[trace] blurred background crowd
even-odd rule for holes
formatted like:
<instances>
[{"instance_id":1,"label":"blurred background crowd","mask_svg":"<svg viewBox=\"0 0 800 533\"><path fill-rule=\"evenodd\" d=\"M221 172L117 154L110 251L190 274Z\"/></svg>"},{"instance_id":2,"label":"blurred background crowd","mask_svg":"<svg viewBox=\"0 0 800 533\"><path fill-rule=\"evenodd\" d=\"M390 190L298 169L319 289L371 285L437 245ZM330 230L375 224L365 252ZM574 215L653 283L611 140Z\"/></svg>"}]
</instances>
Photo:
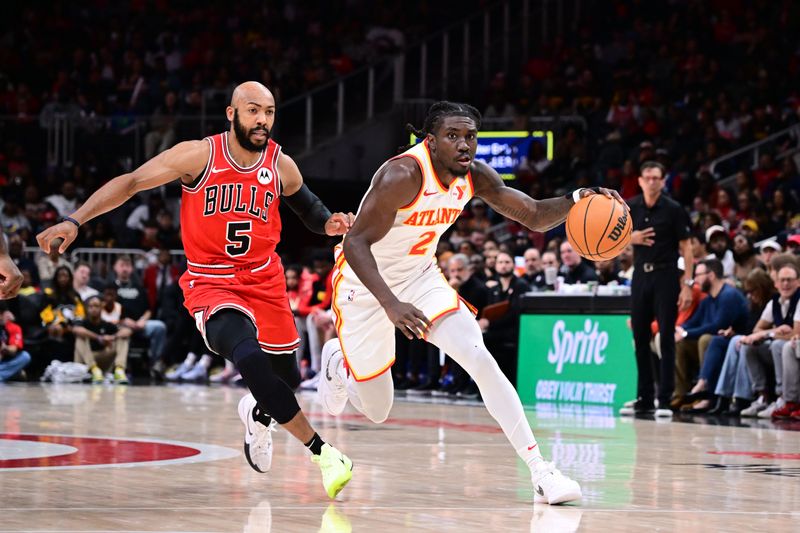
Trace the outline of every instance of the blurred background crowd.
<instances>
[{"instance_id":1,"label":"blurred background crowd","mask_svg":"<svg viewBox=\"0 0 800 533\"><path fill-rule=\"evenodd\" d=\"M78 240L66 256L35 252L35 234L75 210L99 185L133 165L127 134L132 125L146 124L142 153L148 159L178 142L223 130L220 116L234 85L251 78L270 86L279 103L397 53L462 17L485 8L485 2L420 2L414 14L397 1L376 7L359 0L336 1L313 7L296 2L203 6L181 2L130 2L123 5L99 0L78 6L66 2L21 8L24 25L5 18L0 53L0 224L26 281L20 297L7 303L5 351L17 323L23 340L1 364L17 359L0 378L38 379L52 360L73 361L87 335L83 329L111 323L88 352L103 352L108 362L91 379L125 382L133 375L192 381L236 381L236 371L208 352L182 305L177 280L184 268L179 228L180 187L163 187L81 227ZM774 297L796 308L796 259L800 245L800 92L800 55L796 42L800 6L788 0L651 2L583 2L570 30L547 40L512 70L493 69L486 85L462 89L463 99L481 107L487 130L526 130L534 120L552 119L554 136L552 158L541 143L533 142L507 183L539 199L559 195L580 186L600 185L618 190L626 200L637 195L640 163L655 160L667 167L663 188L684 206L691 225L695 260L718 259L723 269L718 279L741 293L743 310L757 318L726 336L777 329L776 316L761 316ZM520 295L533 291L564 291L573 284L628 286L632 271L632 247L612 261L592 263L580 258L565 239L563 226L545 233L534 233L494 213L482 200L474 199L436 250L439 264L453 286L484 315L479 314L487 345L514 381ZM321 344L335 334L329 316L333 241L309 237L288 214L282 247L290 298L304 342L299 355L308 388L313 388ZM717 394L718 371L702 374L706 342L702 342L674 407L717 408L716 397L742 400L722 407L747 409L750 401L780 411L785 384L781 354L761 358L765 372L749 369L750 386ZM427 344L398 336L397 389L477 399L477 390L460 368ZM44 142L56 116L72 119L95 149L81 150L69 164L50 164ZM333 209L355 210L367 183L338 184L305 177ZM795 333L784 332L751 341L756 345L790 342ZM197 120L207 112L215 116L201 131ZM24 350L31 361L11 357ZM704 294L697 288L697 308Z\"/></svg>"}]
</instances>

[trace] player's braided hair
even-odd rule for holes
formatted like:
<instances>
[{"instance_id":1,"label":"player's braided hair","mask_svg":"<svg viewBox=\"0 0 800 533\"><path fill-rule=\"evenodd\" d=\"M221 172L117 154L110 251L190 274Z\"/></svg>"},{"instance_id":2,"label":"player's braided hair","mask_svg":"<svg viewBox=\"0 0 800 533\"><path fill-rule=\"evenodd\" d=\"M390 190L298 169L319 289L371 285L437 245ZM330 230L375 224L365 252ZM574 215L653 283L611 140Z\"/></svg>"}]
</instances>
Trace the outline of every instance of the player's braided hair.
<instances>
[{"instance_id":1,"label":"player's braided hair","mask_svg":"<svg viewBox=\"0 0 800 533\"><path fill-rule=\"evenodd\" d=\"M480 129L482 120L481 113L474 107L468 104L445 101L440 101L433 104L429 109L424 121L422 129L417 128L411 124L406 124L406 131L418 138L424 138L427 134L435 132L441 125L443 119L450 116L461 116L469 118L475 121L477 128ZM400 151L404 151L413 146L413 143L400 148Z\"/></svg>"}]
</instances>

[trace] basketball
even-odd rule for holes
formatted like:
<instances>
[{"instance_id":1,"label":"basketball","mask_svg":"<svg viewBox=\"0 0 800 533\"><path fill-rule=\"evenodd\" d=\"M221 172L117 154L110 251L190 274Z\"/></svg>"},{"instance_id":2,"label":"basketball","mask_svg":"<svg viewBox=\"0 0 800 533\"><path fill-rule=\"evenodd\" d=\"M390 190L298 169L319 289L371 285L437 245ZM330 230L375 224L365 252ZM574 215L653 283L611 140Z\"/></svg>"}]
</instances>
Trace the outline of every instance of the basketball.
<instances>
[{"instance_id":1,"label":"basketball","mask_svg":"<svg viewBox=\"0 0 800 533\"><path fill-rule=\"evenodd\" d=\"M616 199L610 198L602 194L594 194L583 198L570 209L566 222L566 229L567 237L574 250L584 258L595 261L612 259L621 253L631 240L632 224L627 207Z\"/></svg>"}]
</instances>

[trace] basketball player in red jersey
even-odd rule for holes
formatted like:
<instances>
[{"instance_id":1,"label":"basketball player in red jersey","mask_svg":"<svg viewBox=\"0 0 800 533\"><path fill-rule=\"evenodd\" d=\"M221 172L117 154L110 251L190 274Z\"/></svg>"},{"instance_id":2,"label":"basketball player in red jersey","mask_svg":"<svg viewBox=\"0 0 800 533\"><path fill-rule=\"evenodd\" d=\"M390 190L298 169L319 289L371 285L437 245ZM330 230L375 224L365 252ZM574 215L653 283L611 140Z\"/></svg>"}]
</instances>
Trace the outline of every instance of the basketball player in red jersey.
<instances>
[{"instance_id":1,"label":"basketball player in red jersey","mask_svg":"<svg viewBox=\"0 0 800 533\"><path fill-rule=\"evenodd\" d=\"M264 473L271 467L273 425L276 421L310 449L313 461L320 466L326 491L332 499L351 480L352 461L318 436L300 409L292 390L301 381L293 352L300 343L287 298L283 268L275 249L280 237L279 197L288 204L313 232L330 235L346 234L353 220L352 214L331 213L306 186L296 164L269 136L275 120L275 99L269 90L258 82L245 82L235 89L226 112L231 130L199 141L183 142L149 160L133 172L116 177L95 192L74 214L36 236L40 247L47 253L56 239L64 239L58 248L62 254L76 237L79 225L122 204L136 193L179 179L182 184L181 227L188 267L180 282L188 309L210 349L234 362L251 392L239 402L239 414L245 426L245 456L253 469Z\"/></svg>"},{"instance_id":2,"label":"basketball player in red jersey","mask_svg":"<svg viewBox=\"0 0 800 533\"><path fill-rule=\"evenodd\" d=\"M495 210L535 231L545 231L563 223L571 206L582 197L599 193L623 201L615 191L598 188L577 190L565 196L538 201L508 186L489 165L475 159L481 115L473 106L441 101L430 108L422 131L412 129L413 133L424 141L382 165L362 201L353 227L338 248L332 303L340 336L324 345L318 393L321 404L332 414L340 414L348 402L374 422L380 423L387 419L394 398L390 368L394 361L395 327L408 337L425 338L459 363L475 379L489 413L495 418L522 460L530 467L535 502L555 504L581 499L580 487L543 458L515 390L485 346L478 322L436 267L435 252L439 240L474 195L483 199Z\"/></svg>"}]
</instances>

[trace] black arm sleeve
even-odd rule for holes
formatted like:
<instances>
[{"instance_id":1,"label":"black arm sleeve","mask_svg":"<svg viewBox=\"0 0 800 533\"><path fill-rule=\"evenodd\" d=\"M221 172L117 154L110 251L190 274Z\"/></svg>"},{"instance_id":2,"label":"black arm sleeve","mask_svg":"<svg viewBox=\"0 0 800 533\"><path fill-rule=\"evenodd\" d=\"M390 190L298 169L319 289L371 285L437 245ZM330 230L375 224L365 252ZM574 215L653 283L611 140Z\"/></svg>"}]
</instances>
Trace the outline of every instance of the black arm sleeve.
<instances>
[{"instance_id":1,"label":"black arm sleeve","mask_svg":"<svg viewBox=\"0 0 800 533\"><path fill-rule=\"evenodd\" d=\"M315 233L321 234L325 235L325 224L332 214L328 209L316 195L309 190L304 183L299 190L290 196L282 196L285 202L303 222L308 229Z\"/></svg>"}]
</instances>

